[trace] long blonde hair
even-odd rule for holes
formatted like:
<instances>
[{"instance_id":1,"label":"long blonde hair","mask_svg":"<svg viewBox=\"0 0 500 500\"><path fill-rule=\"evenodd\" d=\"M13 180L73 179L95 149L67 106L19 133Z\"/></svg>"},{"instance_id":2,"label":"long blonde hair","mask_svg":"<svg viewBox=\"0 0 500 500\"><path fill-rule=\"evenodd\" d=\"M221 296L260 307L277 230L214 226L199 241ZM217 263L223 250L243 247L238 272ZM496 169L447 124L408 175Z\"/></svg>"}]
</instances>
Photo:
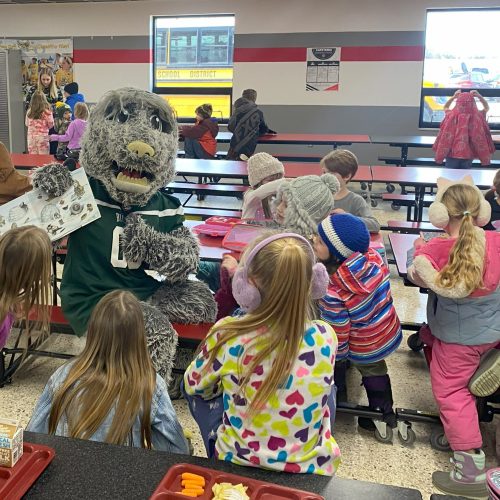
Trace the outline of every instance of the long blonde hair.
<instances>
[{"instance_id":1,"label":"long blonde hair","mask_svg":"<svg viewBox=\"0 0 500 500\"><path fill-rule=\"evenodd\" d=\"M229 341L265 326L269 328L268 335L258 336L245 349L249 349L257 343L262 349L255 356L244 371L239 367L242 377L240 388L244 390L257 366L270 355L275 354L271 370L259 388L250 404L250 416L262 408L276 390L288 379L298 354L306 326L314 316L311 295L311 286L313 259L312 252L307 248L305 243L293 237L286 237L270 242L257 253L249 264L247 275L257 286L261 294L262 302L253 312L222 326L210 335L221 335L210 353L208 366L213 363L221 347ZM246 251L242 262L254 246L270 234L257 239Z\"/></svg>"},{"instance_id":2,"label":"long blonde hair","mask_svg":"<svg viewBox=\"0 0 500 500\"><path fill-rule=\"evenodd\" d=\"M25 320L26 326L25 331L28 335L30 328L29 314L36 308L37 317L42 329L42 333L47 333L49 328L51 297L51 264L52 248L50 240L46 232L34 226L25 226L7 231L0 239L0 321L4 321L10 311Z\"/></svg>"},{"instance_id":3,"label":"long blonde hair","mask_svg":"<svg viewBox=\"0 0 500 500\"><path fill-rule=\"evenodd\" d=\"M44 113L48 110L50 110L50 106L48 102L44 93L39 91L35 91L31 99L29 108L27 114L28 118L35 119L41 119Z\"/></svg>"},{"instance_id":4,"label":"long blonde hair","mask_svg":"<svg viewBox=\"0 0 500 500\"><path fill-rule=\"evenodd\" d=\"M468 294L483 286L484 259L485 253L485 242L480 230L473 224L473 219L479 215L482 195L472 186L464 184L456 184L449 187L445 192L441 200L448 211L450 219L460 220L459 234L449 256L448 263L438 274L436 278L436 284L444 288L451 289L458 285L463 285Z\"/></svg>"},{"instance_id":5,"label":"long blonde hair","mask_svg":"<svg viewBox=\"0 0 500 500\"><path fill-rule=\"evenodd\" d=\"M85 348L73 363L66 379L55 395L49 419L49 433L55 433L60 419L63 415L67 416L70 437L84 439L89 439L100 427L111 410L115 411L113 420L104 441L114 444L124 444L131 433L135 420L139 415L141 426L141 447L151 448L151 404L156 384L156 374L146 345L143 313L139 302L131 292L116 290L105 295L95 307L90 319Z\"/></svg>"},{"instance_id":6,"label":"long blonde hair","mask_svg":"<svg viewBox=\"0 0 500 500\"><path fill-rule=\"evenodd\" d=\"M41 77L44 75L49 75L51 79L51 82L49 86L49 96L53 99L57 98L58 94L57 93L57 89L55 80L53 72L50 68L42 68L39 73L38 79L37 90L43 93L45 88L41 81Z\"/></svg>"}]
</instances>

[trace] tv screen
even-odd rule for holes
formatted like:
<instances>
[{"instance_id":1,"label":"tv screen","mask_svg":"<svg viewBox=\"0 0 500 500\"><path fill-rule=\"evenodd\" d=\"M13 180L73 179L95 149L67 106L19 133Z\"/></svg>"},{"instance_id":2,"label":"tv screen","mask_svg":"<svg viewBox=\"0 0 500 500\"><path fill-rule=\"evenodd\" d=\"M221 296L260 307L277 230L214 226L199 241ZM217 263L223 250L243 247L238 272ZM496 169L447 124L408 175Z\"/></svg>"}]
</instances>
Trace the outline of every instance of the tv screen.
<instances>
[{"instance_id":1,"label":"tv screen","mask_svg":"<svg viewBox=\"0 0 500 500\"><path fill-rule=\"evenodd\" d=\"M497 31L500 24L500 8L485 9L446 9L428 10L425 35L425 52L421 93L420 116L420 127L429 128L438 128L444 116L444 106L448 99L459 89L463 91L477 90L487 101L490 109L486 117L491 129L500 129L500 51L498 50ZM478 102L478 107L482 110L482 105Z\"/></svg>"}]
</instances>

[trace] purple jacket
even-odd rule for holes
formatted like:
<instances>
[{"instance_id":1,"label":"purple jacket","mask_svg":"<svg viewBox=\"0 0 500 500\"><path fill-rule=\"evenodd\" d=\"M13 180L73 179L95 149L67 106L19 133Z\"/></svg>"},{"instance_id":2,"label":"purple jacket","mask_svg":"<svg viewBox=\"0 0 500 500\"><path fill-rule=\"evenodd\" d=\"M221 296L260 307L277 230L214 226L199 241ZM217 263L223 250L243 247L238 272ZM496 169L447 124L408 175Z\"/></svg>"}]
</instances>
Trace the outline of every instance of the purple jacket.
<instances>
[{"instance_id":1,"label":"purple jacket","mask_svg":"<svg viewBox=\"0 0 500 500\"><path fill-rule=\"evenodd\" d=\"M68 149L79 149L82 147L80 145L81 139L86 128L87 124L86 120L76 119L71 122L65 134L61 135L53 134L50 135L50 141L68 142Z\"/></svg>"}]
</instances>

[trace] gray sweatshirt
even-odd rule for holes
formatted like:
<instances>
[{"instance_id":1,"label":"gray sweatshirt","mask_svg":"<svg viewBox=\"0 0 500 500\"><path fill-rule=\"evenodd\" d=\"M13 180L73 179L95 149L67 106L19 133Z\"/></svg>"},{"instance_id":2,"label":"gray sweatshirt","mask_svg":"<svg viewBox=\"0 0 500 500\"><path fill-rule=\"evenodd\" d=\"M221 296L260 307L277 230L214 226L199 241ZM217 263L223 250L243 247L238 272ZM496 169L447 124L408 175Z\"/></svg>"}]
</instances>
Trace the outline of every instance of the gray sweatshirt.
<instances>
[{"instance_id":1,"label":"gray sweatshirt","mask_svg":"<svg viewBox=\"0 0 500 500\"><path fill-rule=\"evenodd\" d=\"M380 225L376 218L373 215L370 208L363 197L353 192L349 192L345 197L339 200L335 200L334 209L341 209L363 220L370 233L378 233L380 230Z\"/></svg>"}]
</instances>

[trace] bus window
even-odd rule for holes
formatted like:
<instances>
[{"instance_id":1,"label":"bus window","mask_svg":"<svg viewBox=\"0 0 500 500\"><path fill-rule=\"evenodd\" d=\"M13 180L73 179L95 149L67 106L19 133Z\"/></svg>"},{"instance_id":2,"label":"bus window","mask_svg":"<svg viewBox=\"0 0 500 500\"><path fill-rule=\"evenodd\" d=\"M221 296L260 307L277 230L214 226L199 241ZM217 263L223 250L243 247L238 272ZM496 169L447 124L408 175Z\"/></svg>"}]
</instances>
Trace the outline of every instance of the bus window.
<instances>
[{"instance_id":1,"label":"bus window","mask_svg":"<svg viewBox=\"0 0 500 500\"><path fill-rule=\"evenodd\" d=\"M195 65L197 61L198 30L190 30L188 31L184 30L170 29L170 64L180 65L183 64Z\"/></svg>"}]
</instances>

